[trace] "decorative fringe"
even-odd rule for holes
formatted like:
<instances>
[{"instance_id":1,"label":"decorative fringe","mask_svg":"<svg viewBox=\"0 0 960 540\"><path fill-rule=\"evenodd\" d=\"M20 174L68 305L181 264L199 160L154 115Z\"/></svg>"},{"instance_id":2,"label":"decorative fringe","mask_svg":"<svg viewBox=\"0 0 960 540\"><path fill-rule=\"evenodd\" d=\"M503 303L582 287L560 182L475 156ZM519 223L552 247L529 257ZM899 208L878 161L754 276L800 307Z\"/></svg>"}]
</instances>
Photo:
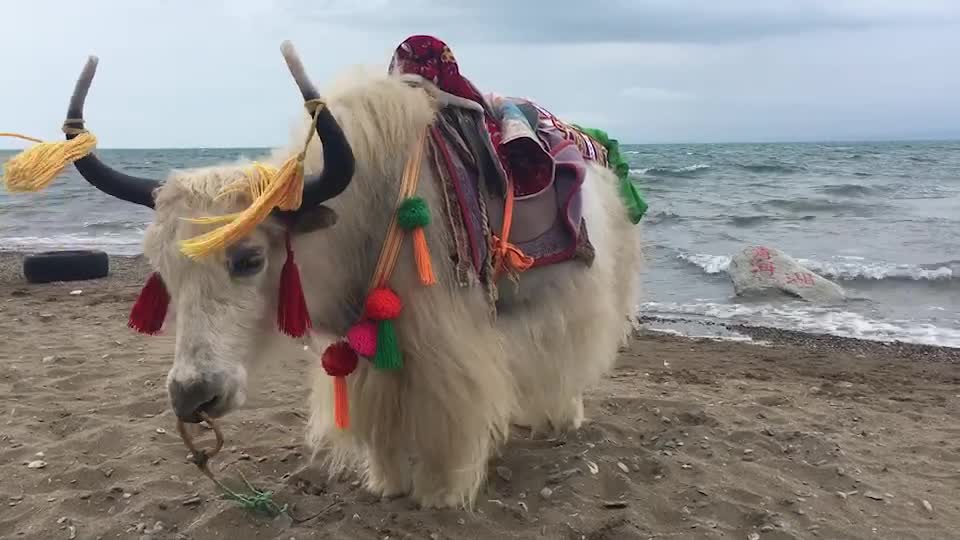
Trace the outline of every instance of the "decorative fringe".
<instances>
[{"instance_id":1,"label":"decorative fringe","mask_svg":"<svg viewBox=\"0 0 960 540\"><path fill-rule=\"evenodd\" d=\"M327 347L321 358L321 364L326 373L334 378L334 410L335 422L338 428L346 430L349 426L349 401L347 391L346 377L356 369L358 362L357 355L345 341L338 341Z\"/></svg>"},{"instance_id":2,"label":"decorative fringe","mask_svg":"<svg viewBox=\"0 0 960 540\"><path fill-rule=\"evenodd\" d=\"M166 315L170 298L160 274L154 271L149 277L135 303L129 316L128 326L142 333L152 335L157 334L162 328Z\"/></svg>"},{"instance_id":3,"label":"decorative fringe","mask_svg":"<svg viewBox=\"0 0 960 540\"><path fill-rule=\"evenodd\" d=\"M432 264L424 229L430 223L431 219L429 208L424 200L419 197L409 197L400 204L397 215L398 224L405 230L412 234L415 261L421 285L429 286L434 285L437 281L432 268Z\"/></svg>"},{"instance_id":4,"label":"decorative fringe","mask_svg":"<svg viewBox=\"0 0 960 540\"><path fill-rule=\"evenodd\" d=\"M73 139L53 142L43 142L38 139L14 133L0 133L3 137L14 137L39 143L9 159L5 165L3 179L8 192L37 192L47 187L63 170L66 166L87 155L96 147L97 141L92 133L84 131Z\"/></svg>"},{"instance_id":5,"label":"decorative fringe","mask_svg":"<svg viewBox=\"0 0 960 540\"><path fill-rule=\"evenodd\" d=\"M240 238L247 235L270 215L274 207L284 210L296 210L301 206L304 183L304 162L309 143L316 134L316 122L323 103L318 100L311 100L306 103L311 110L312 120L301 152L287 159L277 171L263 164L253 163L253 173L248 173L245 182L241 182L239 189L248 191L253 199L252 203L244 210L231 219L223 219L227 224L205 234L181 242L181 251L193 259L221 249ZM231 185L224 189L220 195L239 190L237 185ZM220 220L213 218L211 222Z\"/></svg>"},{"instance_id":6,"label":"decorative fringe","mask_svg":"<svg viewBox=\"0 0 960 540\"><path fill-rule=\"evenodd\" d=\"M266 219L275 207L285 210L295 210L301 205L304 178L303 153L289 158L276 172L260 164L254 164L254 170L247 175L248 190L254 199L250 205L241 212L229 216L194 219L190 221L202 223L228 222L224 225L204 234L181 242L181 252L192 258L197 258L221 249L252 232L254 228ZM237 190L237 185L230 185L222 194Z\"/></svg>"},{"instance_id":7,"label":"decorative fringe","mask_svg":"<svg viewBox=\"0 0 960 540\"><path fill-rule=\"evenodd\" d=\"M587 128L577 125L573 126L606 148L608 165L616 174L620 182L620 196L627 209L629 219L634 224L639 223L648 208L646 201L639 193L635 185L629 178L629 165L620 153L618 140L612 138L603 130L592 128Z\"/></svg>"},{"instance_id":8,"label":"decorative fringe","mask_svg":"<svg viewBox=\"0 0 960 540\"><path fill-rule=\"evenodd\" d=\"M284 333L292 337L302 337L312 325L307 305L305 300L298 268L294 259L294 253L291 245L289 232L285 237L286 246L286 260L282 269L280 281L277 320L279 329Z\"/></svg>"},{"instance_id":9,"label":"decorative fringe","mask_svg":"<svg viewBox=\"0 0 960 540\"><path fill-rule=\"evenodd\" d=\"M365 309L367 317L377 322L377 333L376 350L373 360L376 369L391 370L402 368L403 360L395 330L392 320L399 316L402 309L402 304L398 295L387 287L380 287L373 290L367 298Z\"/></svg>"}]
</instances>

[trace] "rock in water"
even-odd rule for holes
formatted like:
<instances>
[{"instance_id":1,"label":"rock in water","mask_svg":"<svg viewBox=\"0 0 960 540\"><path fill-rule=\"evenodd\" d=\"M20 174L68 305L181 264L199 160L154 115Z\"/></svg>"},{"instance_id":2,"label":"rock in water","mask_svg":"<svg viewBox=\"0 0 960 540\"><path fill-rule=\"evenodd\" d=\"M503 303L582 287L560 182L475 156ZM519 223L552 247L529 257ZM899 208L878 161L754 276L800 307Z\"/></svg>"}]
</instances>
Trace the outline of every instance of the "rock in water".
<instances>
[{"instance_id":1,"label":"rock in water","mask_svg":"<svg viewBox=\"0 0 960 540\"><path fill-rule=\"evenodd\" d=\"M732 257L728 272L737 295L779 290L811 302L820 303L838 303L846 300L846 294L840 286L805 268L790 256L776 249L759 246L750 246Z\"/></svg>"}]
</instances>

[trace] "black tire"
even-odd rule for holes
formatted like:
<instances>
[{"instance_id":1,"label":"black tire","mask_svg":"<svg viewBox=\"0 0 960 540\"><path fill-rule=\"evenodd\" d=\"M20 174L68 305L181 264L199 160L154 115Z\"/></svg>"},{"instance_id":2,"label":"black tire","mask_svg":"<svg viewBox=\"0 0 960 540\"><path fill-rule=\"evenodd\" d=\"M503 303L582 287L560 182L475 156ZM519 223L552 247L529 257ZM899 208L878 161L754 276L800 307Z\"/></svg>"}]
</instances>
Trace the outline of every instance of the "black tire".
<instances>
[{"instance_id":1,"label":"black tire","mask_svg":"<svg viewBox=\"0 0 960 540\"><path fill-rule=\"evenodd\" d=\"M26 255L23 264L23 275L29 283L46 283L62 281L75 281L96 279L106 277L109 272L109 259L107 253L97 250L71 250L67 251L55 251Z\"/></svg>"}]
</instances>

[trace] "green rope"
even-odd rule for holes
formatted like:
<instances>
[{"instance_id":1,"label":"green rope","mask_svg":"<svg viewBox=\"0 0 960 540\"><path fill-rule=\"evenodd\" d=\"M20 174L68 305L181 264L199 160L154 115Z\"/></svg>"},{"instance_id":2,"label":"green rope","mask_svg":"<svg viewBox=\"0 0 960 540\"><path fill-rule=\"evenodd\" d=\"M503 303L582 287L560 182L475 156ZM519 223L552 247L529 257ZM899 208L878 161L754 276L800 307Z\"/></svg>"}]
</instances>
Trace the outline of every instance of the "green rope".
<instances>
[{"instance_id":1,"label":"green rope","mask_svg":"<svg viewBox=\"0 0 960 540\"><path fill-rule=\"evenodd\" d=\"M273 492L258 489L251 484L241 472L238 473L250 494L243 494L233 490L218 480L210 476L211 479L223 492L223 498L237 502L241 508L274 517L288 512L288 505L279 506L273 499Z\"/></svg>"},{"instance_id":2,"label":"green rope","mask_svg":"<svg viewBox=\"0 0 960 540\"><path fill-rule=\"evenodd\" d=\"M627 208L629 217L633 224L638 224L649 207L629 177L629 165L620 153L618 140L610 138L606 132L600 129L580 127L574 123L574 127L594 139L606 148L609 165L620 180L620 196Z\"/></svg>"}]
</instances>

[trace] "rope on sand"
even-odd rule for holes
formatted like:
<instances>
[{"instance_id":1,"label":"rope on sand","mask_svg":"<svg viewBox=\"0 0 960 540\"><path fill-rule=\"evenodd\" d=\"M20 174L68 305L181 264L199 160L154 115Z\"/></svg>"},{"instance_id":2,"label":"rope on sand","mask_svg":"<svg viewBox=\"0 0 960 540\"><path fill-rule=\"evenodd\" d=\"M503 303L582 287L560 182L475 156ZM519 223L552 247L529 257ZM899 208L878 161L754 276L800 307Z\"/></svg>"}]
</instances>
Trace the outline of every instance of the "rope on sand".
<instances>
[{"instance_id":1,"label":"rope on sand","mask_svg":"<svg viewBox=\"0 0 960 540\"><path fill-rule=\"evenodd\" d=\"M178 419L177 426L179 434L185 445L191 453L190 461L223 492L226 498L238 502L242 508L275 517L280 514L286 514L295 522L300 523L308 521L320 516L338 506L339 502L334 502L314 514L302 518L295 516L287 504L280 506L273 499L273 492L258 489L251 484L242 473L237 471L249 494L240 493L230 488L216 478L208 466L210 459L217 455L223 447L224 437L219 425L205 413L201 413L201 419L207 423L213 430L216 438L215 446L211 449L198 449L191 436L187 433L185 423Z\"/></svg>"}]
</instances>

